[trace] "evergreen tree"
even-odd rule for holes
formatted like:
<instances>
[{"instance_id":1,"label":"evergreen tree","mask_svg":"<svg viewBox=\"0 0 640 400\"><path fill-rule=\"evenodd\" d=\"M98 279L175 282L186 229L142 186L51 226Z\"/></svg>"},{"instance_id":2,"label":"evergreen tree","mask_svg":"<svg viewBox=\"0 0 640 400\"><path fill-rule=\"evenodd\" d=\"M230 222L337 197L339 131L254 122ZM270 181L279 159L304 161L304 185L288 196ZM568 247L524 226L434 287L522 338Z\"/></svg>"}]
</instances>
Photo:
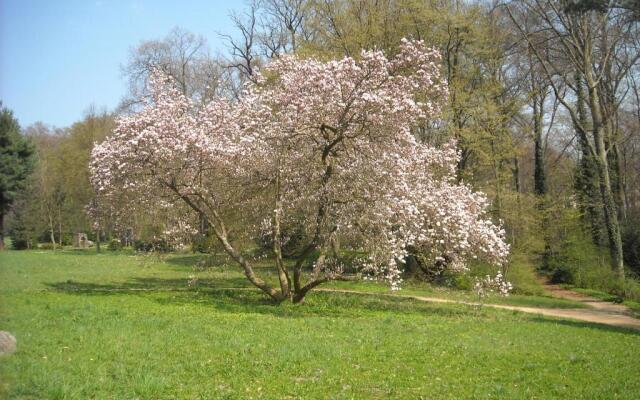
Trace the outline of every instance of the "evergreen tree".
<instances>
[{"instance_id":1,"label":"evergreen tree","mask_svg":"<svg viewBox=\"0 0 640 400\"><path fill-rule=\"evenodd\" d=\"M3 107L0 102L0 250L4 248L4 218L19 191L25 186L26 179L32 170L34 149L33 145L21 134L18 122L14 117L12 111Z\"/></svg>"}]
</instances>

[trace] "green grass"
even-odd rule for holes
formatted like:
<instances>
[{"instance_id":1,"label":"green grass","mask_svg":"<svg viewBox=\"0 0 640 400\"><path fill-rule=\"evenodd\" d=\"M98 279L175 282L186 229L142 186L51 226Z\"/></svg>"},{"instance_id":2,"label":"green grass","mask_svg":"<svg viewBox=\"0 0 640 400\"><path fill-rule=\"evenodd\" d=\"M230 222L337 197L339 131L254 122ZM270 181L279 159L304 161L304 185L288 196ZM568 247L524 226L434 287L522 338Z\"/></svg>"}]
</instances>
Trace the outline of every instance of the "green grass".
<instances>
[{"instance_id":1,"label":"green grass","mask_svg":"<svg viewBox=\"0 0 640 400\"><path fill-rule=\"evenodd\" d=\"M160 263L123 253L96 255L90 252L8 252L0 253L0 329L12 332L18 339L18 353L0 359L0 399L129 399L360 398L445 399L476 398L542 399L557 398L577 399L639 398L640 384L638 378L640 334L636 331L461 305L433 304L385 296L313 292L302 305L273 305L258 292L249 288L239 272L229 265L196 272L201 281L196 288L188 288L186 283L197 257L177 254Z\"/></svg>"}]
</instances>

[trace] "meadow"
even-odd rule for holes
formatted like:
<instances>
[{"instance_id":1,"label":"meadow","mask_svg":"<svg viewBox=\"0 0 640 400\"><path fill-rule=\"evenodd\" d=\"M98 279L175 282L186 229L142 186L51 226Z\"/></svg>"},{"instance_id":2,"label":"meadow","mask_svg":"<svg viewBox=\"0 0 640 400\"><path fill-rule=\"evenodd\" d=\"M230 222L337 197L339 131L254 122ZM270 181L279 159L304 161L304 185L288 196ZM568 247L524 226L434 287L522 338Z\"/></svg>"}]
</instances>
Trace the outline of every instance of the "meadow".
<instances>
[{"instance_id":1,"label":"meadow","mask_svg":"<svg viewBox=\"0 0 640 400\"><path fill-rule=\"evenodd\" d=\"M361 295L320 291L312 292L302 304L274 304L248 284L237 268L219 259L203 264L201 255L175 254L159 258L128 253L83 251L8 251L0 253L0 330L10 331L18 339L18 352L0 359L0 398L17 399L279 399L314 398L347 399L377 398L446 399L474 398L545 399L637 399L640 395L639 331L458 304L436 304L382 295L389 287L372 282L331 285L370 293ZM544 297L515 295L505 300L487 300L551 307L573 307L572 302ZM465 292L408 284L404 292L462 299L473 296ZM198 277L197 284L187 285L193 275Z\"/></svg>"}]
</instances>

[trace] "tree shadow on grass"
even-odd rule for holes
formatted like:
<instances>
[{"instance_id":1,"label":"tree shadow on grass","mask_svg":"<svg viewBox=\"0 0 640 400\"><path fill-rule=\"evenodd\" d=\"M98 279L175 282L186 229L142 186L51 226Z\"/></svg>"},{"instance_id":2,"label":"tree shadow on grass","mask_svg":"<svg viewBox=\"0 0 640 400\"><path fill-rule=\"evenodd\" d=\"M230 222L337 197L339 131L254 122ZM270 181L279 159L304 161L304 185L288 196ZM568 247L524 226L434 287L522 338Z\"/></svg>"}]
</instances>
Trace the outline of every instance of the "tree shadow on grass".
<instances>
[{"instance_id":1,"label":"tree shadow on grass","mask_svg":"<svg viewBox=\"0 0 640 400\"><path fill-rule=\"evenodd\" d=\"M174 296L156 299L160 304L198 304L233 313L247 313L270 314L285 318L298 318L310 316L363 318L374 317L379 318L386 313L388 317L399 315L433 316L457 318L469 316L469 311L466 307L457 305L446 305L430 303L417 303L409 299L385 297L380 296L324 292L311 292L302 304L293 304L289 302L284 302L279 305L270 300L260 292L249 288L249 290L233 289L219 289L201 290L188 296Z\"/></svg>"},{"instance_id":2,"label":"tree shadow on grass","mask_svg":"<svg viewBox=\"0 0 640 400\"><path fill-rule=\"evenodd\" d=\"M635 335L640 335L640 330L629 327L615 326L591 322L556 318L550 318L540 315L533 315L529 314L528 320L535 323L540 323L567 326L577 328L587 328L600 330L610 332Z\"/></svg>"},{"instance_id":3,"label":"tree shadow on grass","mask_svg":"<svg viewBox=\"0 0 640 400\"><path fill-rule=\"evenodd\" d=\"M277 304L257 289L249 285L245 278L240 277L216 279L200 279L196 287L188 287L185 279L135 278L126 282L109 284L69 281L45 284L53 291L84 296L100 296L129 295L145 297L153 300L162 305L189 305L212 307L219 311L230 313L259 314L269 314L286 318L298 318L308 316L346 317L366 317L375 316L380 317L381 313L413 315L433 315L456 318L469 316L470 310L464 306L415 302L410 299L377 296L373 294L354 294L323 292L311 292L302 304L295 305L288 302Z\"/></svg>"},{"instance_id":4,"label":"tree shadow on grass","mask_svg":"<svg viewBox=\"0 0 640 400\"><path fill-rule=\"evenodd\" d=\"M187 279L183 278L168 279L148 277L132 278L133 279L123 282L102 284L102 283L68 281L53 283L46 283L47 286L56 291L70 293L90 295L137 294L147 292L151 292L194 291L194 288L189 287ZM225 288L238 289L251 289L246 279L242 277L227 277L215 279L199 279L197 285L199 287L215 289Z\"/></svg>"},{"instance_id":5,"label":"tree shadow on grass","mask_svg":"<svg viewBox=\"0 0 640 400\"><path fill-rule=\"evenodd\" d=\"M492 313L509 311L483 309L479 310L464 305L423 302L412 299L372 294L356 294L313 291L308 295L303 304L295 305L288 302L277 304L257 289L249 284L243 276L211 279L200 279L195 287L188 287L186 279L136 278L126 282L103 284L99 283L67 281L47 284L54 291L77 295L92 296L130 295L146 297L162 305L190 305L208 307L227 313L258 314L268 314L285 318L299 318L309 316L342 317L379 317L385 313L392 315L414 315L456 318L478 318L480 323L482 319L491 318ZM626 334L640 335L640 331L629 328L564 319L548 318L540 315L524 314L526 320L535 323L562 325L579 328L587 328Z\"/></svg>"},{"instance_id":6,"label":"tree shadow on grass","mask_svg":"<svg viewBox=\"0 0 640 400\"><path fill-rule=\"evenodd\" d=\"M165 263L170 265L185 266L192 267L208 259L217 262L221 264L224 263L223 257L219 256L204 254L193 254L191 255L175 255L168 257L164 260Z\"/></svg>"},{"instance_id":7,"label":"tree shadow on grass","mask_svg":"<svg viewBox=\"0 0 640 400\"><path fill-rule=\"evenodd\" d=\"M176 254L167 257L162 261L166 264L181 267L198 267L206 269L226 268L240 270L240 266L225 253L197 253L199 254L180 255ZM253 260L250 255L246 256L250 261L254 270L271 270L275 268L275 260L268 258ZM285 264L294 262L291 260L285 259Z\"/></svg>"}]
</instances>

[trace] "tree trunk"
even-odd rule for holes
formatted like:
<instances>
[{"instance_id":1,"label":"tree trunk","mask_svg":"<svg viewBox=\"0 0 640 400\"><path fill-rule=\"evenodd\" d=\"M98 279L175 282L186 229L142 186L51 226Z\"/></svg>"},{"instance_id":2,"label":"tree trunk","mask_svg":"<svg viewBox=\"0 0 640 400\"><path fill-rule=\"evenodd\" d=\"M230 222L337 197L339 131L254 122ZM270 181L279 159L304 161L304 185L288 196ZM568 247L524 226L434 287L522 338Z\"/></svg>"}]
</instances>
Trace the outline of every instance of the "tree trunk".
<instances>
[{"instance_id":1,"label":"tree trunk","mask_svg":"<svg viewBox=\"0 0 640 400\"><path fill-rule=\"evenodd\" d=\"M63 243L63 238L62 240L63 235L62 228L62 222L60 213L60 209L58 212L58 242L60 246L61 250L62 249Z\"/></svg>"},{"instance_id":2,"label":"tree trunk","mask_svg":"<svg viewBox=\"0 0 640 400\"><path fill-rule=\"evenodd\" d=\"M624 268L622 242L617 209L612 187L604 135L605 131L603 124L602 112L600 102L596 81L591 73L591 64L585 65L585 78L588 90L589 104L591 112L592 127L596 154L596 164L598 167L600 191L602 195L605 223L609 240L609 248L612 268L620 278L624 278ZM587 61L592 57L585 57Z\"/></svg>"},{"instance_id":3,"label":"tree trunk","mask_svg":"<svg viewBox=\"0 0 640 400\"><path fill-rule=\"evenodd\" d=\"M53 250L56 250L55 229L53 221L53 218L50 214L49 217L49 223L50 239L52 244Z\"/></svg>"},{"instance_id":4,"label":"tree trunk","mask_svg":"<svg viewBox=\"0 0 640 400\"><path fill-rule=\"evenodd\" d=\"M612 178L612 190L614 194L616 205L618 209L618 215L619 221L624 222L626 219L626 208L625 199L624 178L621 166L621 161L619 149L616 137L611 137L609 146L607 148L607 152ZM612 131L608 133L612 136Z\"/></svg>"},{"instance_id":5,"label":"tree trunk","mask_svg":"<svg viewBox=\"0 0 640 400\"><path fill-rule=\"evenodd\" d=\"M535 94L533 100L534 143L534 191L536 195L543 197L547 194L545 169L544 164L544 151L542 130L542 121L544 110L543 106L544 98L539 94Z\"/></svg>"},{"instance_id":6,"label":"tree trunk","mask_svg":"<svg viewBox=\"0 0 640 400\"><path fill-rule=\"evenodd\" d=\"M281 186L279 168L276 178L275 208L273 215L273 239L272 237L273 245L273 249L276 259L276 265L282 296L288 298L290 295L290 280L283 262L282 251L282 239L280 223L280 213L282 212L281 195Z\"/></svg>"},{"instance_id":7,"label":"tree trunk","mask_svg":"<svg viewBox=\"0 0 640 400\"><path fill-rule=\"evenodd\" d=\"M577 169L576 180L575 184L582 211L590 230L593 243L598 246L603 246L601 230L603 222L602 208L603 210L602 199L598 186L599 178L598 169L593 155L590 150L590 146L586 132L579 128L588 126L587 115L585 105L586 101L583 86L583 80L580 73L575 73L576 97L576 107L579 123L575 125L581 156Z\"/></svg>"},{"instance_id":8,"label":"tree trunk","mask_svg":"<svg viewBox=\"0 0 640 400\"><path fill-rule=\"evenodd\" d=\"M514 181L514 186L516 193L521 193L520 173L519 166L519 161L517 156L513 156L513 164L512 173Z\"/></svg>"},{"instance_id":9,"label":"tree trunk","mask_svg":"<svg viewBox=\"0 0 640 400\"><path fill-rule=\"evenodd\" d=\"M600 188L603 200L605 221L607 231L609 238L609 247L611 258L611 266L620 278L624 278L623 252L621 235L615 200L611 188L611 184L606 161L602 160L603 156L606 160L606 155L602 152L598 161L600 172Z\"/></svg>"},{"instance_id":10,"label":"tree trunk","mask_svg":"<svg viewBox=\"0 0 640 400\"><path fill-rule=\"evenodd\" d=\"M544 166L544 151L541 137L536 137L534 141L534 190L536 195L541 196L545 196L547 192L546 181L546 176Z\"/></svg>"}]
</instances>

